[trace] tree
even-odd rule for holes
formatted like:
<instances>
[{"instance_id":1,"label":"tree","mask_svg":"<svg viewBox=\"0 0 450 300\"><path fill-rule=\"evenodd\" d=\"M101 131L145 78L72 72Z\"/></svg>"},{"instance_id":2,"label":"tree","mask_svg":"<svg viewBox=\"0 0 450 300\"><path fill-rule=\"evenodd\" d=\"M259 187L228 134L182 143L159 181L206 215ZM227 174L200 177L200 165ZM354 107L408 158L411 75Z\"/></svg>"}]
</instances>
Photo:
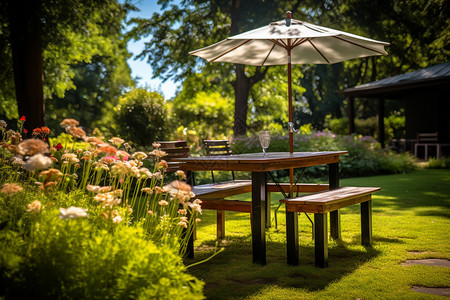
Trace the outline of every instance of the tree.
<instances>
[{"instance_id":1,"label":"tree","mask_svg":"<svg viewBox=\"0 0 450 300\"><path fill-rule=\"evenodd\" d=\"M270 21L282 19L285 13L288 1L261 0L257 1L243 1L235 0L231 1L213 0L207 1L183 0L180 7L172 5L170 10L154 14L151 19L141 19L137 18L130 20L137 25L130 33L136 39L151 36L151 40L146 43L146 48L138 57L147 59L154 71L153 76L167 79L171 78L182 81L198 72L205 74L213 69L221 69L213 72L225 74L229 78L234 65L226 64L207 64L199 59L189 56L188 52L217 42L225 38L260 26L267 25ZM235 99L234 128L234 135L246 134L247 126L248 101L252 87L265 78L268 68L251 67L240 65L235 65L233 79L228 78L225 82L232 85ZM171 0L162 0L161 4L163 9L167 8ZM300 1L295 1L294 9L299 6Z\"/></svg>"},{"instance_id":2,"label":"tree","mask_svg":"<svg viewBox=\"0 0 450 300\"><path fill-rule=\"evenodd\" d=\"M78 62L89 62L94 54L99 54L108 46L108 41L101 36L102 30L111 27L115 23L119 23L123 19L117 17L121 12L132 8L126 3L122 5L113 0L90 1L62 0L49 1L39 0L25 0L21 1L9 0L0 10L0 21L2 40L0 52L2 60L2 65L6 66L3 77L10 78L14 72L14 89L10 80L0 83L2 92L1 97L8 103L12 102L11 97L15 94L17 101L19 114L27 117L27 125L32 128L44 125L44 98L48 99L55 95L62 97L67 89L74 88L72 80L73 74L69 67ZM10 115L11 111L3 110Z\"/></svg>"},{"instance_id":3,"label":"tree","mask_svg":"<svg viewBox=\"0 0 450 300\"><path fill-rule=\"evenodd\" d=\"M200 87L220 89L234 94L235 102L234 134L242 134L250 125L246 116L249 103L253 106L258 99L252 97L258 94L255 87L270 86L272 78L267 75L267 68L259 68L227 64L209 63L189 56L188 52L217 42L229 36L265 25L270 21L282 19L286 10L292 10L293 18L380 40L391 42L388 57L373 57L353 60L330 66L322 65L313 66L309 65L297 66L305 76L296 83L306 87L307 94L296 93L297 118L313 122L316 128L323 128L323 117L329 115L339 117L343 112L343 98L335 94L336 91L346 87L414 70L433 64L448 61L449 53L448 47L449 43L448 1L440 0L435 1L415 0L409 1L353 0L344 2L340 0L304 1L224 1L216 0L204 1L186 0L181 2L181 6L172 6L164 12L154 14L151 19L135 19L131 21L138 25L131 33L135 38L152 37L139 57L146 58L154 71L154 77L183 81L200 74L198 80L205 82L194 84L198 92ZM161 4L163 9L169 8L170 0L162 0ZM231 89L222 87L227 84L231 85Z\"/></svg>"}]
</instances>

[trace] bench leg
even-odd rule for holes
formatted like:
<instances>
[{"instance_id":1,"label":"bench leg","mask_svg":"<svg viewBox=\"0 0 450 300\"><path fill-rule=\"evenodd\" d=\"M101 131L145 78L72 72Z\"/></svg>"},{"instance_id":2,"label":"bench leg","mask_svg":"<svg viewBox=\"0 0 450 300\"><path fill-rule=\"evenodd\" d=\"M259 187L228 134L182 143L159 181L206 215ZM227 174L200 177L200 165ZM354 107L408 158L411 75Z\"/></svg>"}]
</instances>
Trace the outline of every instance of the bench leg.
<instances>
[{"instance_id":1,"label":"bench leg","mask_svg":"<svg viewBox=\"0 0 450 300\"><path fill-rule=\"evenodd\" d=\"M372 242L372 202L373 201L369 200L365 202L362 202L360 207L361 209L361 235L362 245L369 246Z\"/></svg>"},{"instance_id":2,"label":"bench leg","mask_svg":"<svg viewBox=\"0 0 450 300\"><path fill-rule=\"evenodd\" d=\"M291 265L299 265L299 252L298 229L298 212L286 212L286 225L287 247L287 263Z\"/></svg>"},{"instance_id":3,"label":"bench leg","mask_svg":"<svg viewBox=\"0 0 450 300\"><path fill-rule=\"evenodd\" d=\"M315 213L314 215L315 237L315 265L318 267L324 268L328 266L328 247L327 224L327 213L323 214Z\"/></svg>"},{"instance_id":4,"label":"bench leg","mask_svg":"<svg viewBox=\"0 0 450 300\"><path fill-rule=\"evenodd\" d=\"M340 212L339 210L335 210L335 211L330 212L330 236L335 240L340 240L341 238L341 229L340 216Z\"/></svg>"},{"instance_id":5,"label":"bench leg","mask_svg":"<svg viewBox=\"0 0 450 300\"><path fill-rule=\"evenodd\" d=\"M225 211L219 210L217 212L217 238L218 240L222 240L225 239Z\"/></svg>"},{"instance_id":6,"label":"bench leg","mask_svg":"<svg viewBox=\"0 0 450 300\"><path fill-rule=\"evenodd\" d=\"M330 233L332 238L336 240L341 238L340 214L339 210L334 211L330 212ZM331 190L339 188L339 165L338 163L328 164L329 168L329 189Z\"/></svg>"}]
</instances>

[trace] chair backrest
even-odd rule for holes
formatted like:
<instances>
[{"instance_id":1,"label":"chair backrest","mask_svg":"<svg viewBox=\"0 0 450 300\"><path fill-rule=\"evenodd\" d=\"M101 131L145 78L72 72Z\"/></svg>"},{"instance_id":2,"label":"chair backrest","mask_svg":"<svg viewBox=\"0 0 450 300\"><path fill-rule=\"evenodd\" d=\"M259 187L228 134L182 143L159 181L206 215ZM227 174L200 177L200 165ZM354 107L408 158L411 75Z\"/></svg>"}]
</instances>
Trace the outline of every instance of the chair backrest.
<instances>
[{"instance_id":1,"label":"chair backrest","mask_svg":"<svg viewBox=\"0 0 450 300\"><path fill-rule=\"evenodd\" d=\"M232 151L228 140L203 140L203 143L205 147L207 157L208 156L229 155L232 154Z\"/></svg>"},{"instance_id":2,"label":"chair backrest","mask_svg":"<svg viewBox=\"0 0 450 300\"><path fill-rule=\"evenodd\" d=\"M190 156L190 150L188 146L186 141L157 141L161 145L159 150L165 151L168 155L162 158L168 163L168 167L166 171L167 173L174 172L180 170L179 165L180 167L179 158L185 158Z\"/></svg>"},{"instance_id":3,"label":"chair backrest","mask_svg":"<svg viewBox=\"0 0 450 300\"><path fill-rule=\"evenodd\" d=\"M207 157L208 156L230 155L232 154L232 152L231 147L228 140L203 140L203 144L205 148ZM215 180L213 171L211 171L212 180L215 184ZM233 170L232 173L232 177L233 181L235 180L235 176Z\"/></svg>"},{"instance_id":4,"label":"chair backrest","mask_svg":"<svg viewBox=\"0 0 450 300\"><path fill-rule=\"evenodd\" d=\"M434 143L438 142L438 132L433 132L435 133L417 133L417 142L420 143Z\"/></svg>"}]
</instances>

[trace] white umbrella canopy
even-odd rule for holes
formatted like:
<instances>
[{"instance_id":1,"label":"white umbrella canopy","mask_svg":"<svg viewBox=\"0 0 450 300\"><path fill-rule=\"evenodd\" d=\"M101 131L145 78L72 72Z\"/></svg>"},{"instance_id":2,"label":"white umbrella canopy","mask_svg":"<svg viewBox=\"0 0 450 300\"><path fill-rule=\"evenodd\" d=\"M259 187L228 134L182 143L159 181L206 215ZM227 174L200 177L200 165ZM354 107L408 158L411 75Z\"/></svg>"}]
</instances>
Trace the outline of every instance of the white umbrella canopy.
<instances>
[{"instance_id":1,"label":"white umbrella canopy","mask_svg":"<svg viewBox=\"0 0 450 300\"><path fill-rule=\"evenodd\" d=\"M289 137L289 144L290 152L293 152L292 94L291 79L291 64L332 64L350 59L389 54L383 49L390 44L383 42L344 32L312 24L302 21L291 19L291 12L287 12L285 20L273 22L266 26L239 34L228 38L215 44L189 52L189 54L203 58L210 62L224 62L256 66L287 65L288 69L288 87L289 121L290 128Z\"/></svg>"},{"instance_id":2,"label":"white umbrella canopy","mask_svg":"<svg viewBox=\"0 0 450 300\"><path fill-rule=\"evenodd\" d=\"M271 23L266 26L231 37L212 45L188 53L200 57L212 62L225 62L258 66L284 65L289 63L287 50L291 50L291 64L331 64L351 59L377 55L388 55L384 49L389 43L374 40L348 33L292 19L289 26L286 26L286 20Z\"/></svg>"}]
</instances>

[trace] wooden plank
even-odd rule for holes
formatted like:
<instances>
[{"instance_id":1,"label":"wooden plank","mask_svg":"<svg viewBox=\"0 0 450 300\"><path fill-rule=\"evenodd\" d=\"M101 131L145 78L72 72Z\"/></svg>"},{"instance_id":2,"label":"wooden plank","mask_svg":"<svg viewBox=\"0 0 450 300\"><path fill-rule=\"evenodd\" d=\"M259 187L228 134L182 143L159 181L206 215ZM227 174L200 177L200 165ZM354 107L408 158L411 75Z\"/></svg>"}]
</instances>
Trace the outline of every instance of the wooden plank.
<instances>
[{"instance_id":1,"label":"wooden plank","mask_svg":"<svg viewBox=\"0 0 450 300\"><path fill-rule=\"evenodd\" d=\"M332 151L330 152L296 152L292 153L278 152L271 152L268 157L264 157L259 153L218 156L192 157L180 159L183 163L181 165L183 170L198 171L223 170L224 171L246 171L261 172L293 168L297 168L324 164L339 163L339 156L349 153L346 151Z\"/></svg>"},{"instance_id":2,"label":"wooden plank","mask_svg":"<svg viewBox=\"0 0 450 300\"><path fill-rule=\"evenodd\" d=\"M286 201L286 211L290 211L310 213L325 213L340 209L348 206L360 203L367 201L371 199L371 194L367 195L355 196L346 199L342 199L338 202L332 203L327 203L322 201L320 202L313 202L303 203L295 202L291 203Z\"/></svg>"},{"instance_id":3,"label":"wooden plank","mask_svg":"<svg viewBox=\"0 0 450 300\"><path fill-rule=\"evenodd\" d=\"M239 180L232 182L225 182L217 184L211 184L197 185L193 187L193 191L196 196L201 199L221 198L225 198L230 196L237 195L245 193L251 193L251 180Z\"/></svg>"},{"instance_id":4,"label":"wooden plank","mask_svg":"<svg viewBox=\"0 0 450 300\"><path fill-rule=\"evenodd\" d=\"M293 212L320 213L325 213L337 210L344 207L371 200L371 193L381 190L378 188L356 187L344 187L337 189L290 199L283 199L279 201L286 204L286 211Z\"/></svg>"},{"instance_id":5,"label":"wooden plank","mask_svg":"<svg viewBox=\"0 0 450 300\"><path fill-rule=\"evenodd\" d=\"M214 199L204 199L206 200L202 200L202 204L201 205L202 209L220 210L229 211L235 211L240 212L251 213L252 211L252 203L249 201L234 200Z\"/></svg>"},{"instance_id":6,"label":"wooden plank","mask_svg":"<svg viewBox=\"0 0 450 300\"><path fill-rule=\"evenodd\" d=\"M297 168L313 166L334 163L339 163L339 155L329 156L288 160L283 160L270 162L254 161L233 161L221 160L215 161L211 160L191 161L186 161L189 158L181 159L180 167L182 170L199 171L209 171L213 170L220 171L241 171L262 172L286 169L293 168ZM214 156L204 157L207 158L214 158Z\"/></svg>"},{"instance_id":7,"label":"wooden plank","mask_svg":"<svg viewBox=\"0 0 450 300\"><path fill-rule=\"evenodd\" d=\"M329 189L329 185L327 184L311 184L301 183L303 184L298 184L294 186L294 193L313 193L323 191L325 191ZM280 192L279 188L278 187L275 183L268 183L267 187L267 191L270 192ZM280 183L281 188L286 192L290 192L290 183Z\"/></svg>"},{"instance_id":8,"label":"wooden plank","mask_svg":"<svg viewBox=\"0 0 450 300\"><path fill-rule=\"evenodd\" d=\"M305 203L316 203L325 202L329 203L334 202L338 202L344 199L350 198L354 196L358 196L366 194L370 194L382 190L378 187L342 187L336 189L298 197L294 198L280 200L281 202L298 203L300 204Z\"/></svg>"}]
</instances>

